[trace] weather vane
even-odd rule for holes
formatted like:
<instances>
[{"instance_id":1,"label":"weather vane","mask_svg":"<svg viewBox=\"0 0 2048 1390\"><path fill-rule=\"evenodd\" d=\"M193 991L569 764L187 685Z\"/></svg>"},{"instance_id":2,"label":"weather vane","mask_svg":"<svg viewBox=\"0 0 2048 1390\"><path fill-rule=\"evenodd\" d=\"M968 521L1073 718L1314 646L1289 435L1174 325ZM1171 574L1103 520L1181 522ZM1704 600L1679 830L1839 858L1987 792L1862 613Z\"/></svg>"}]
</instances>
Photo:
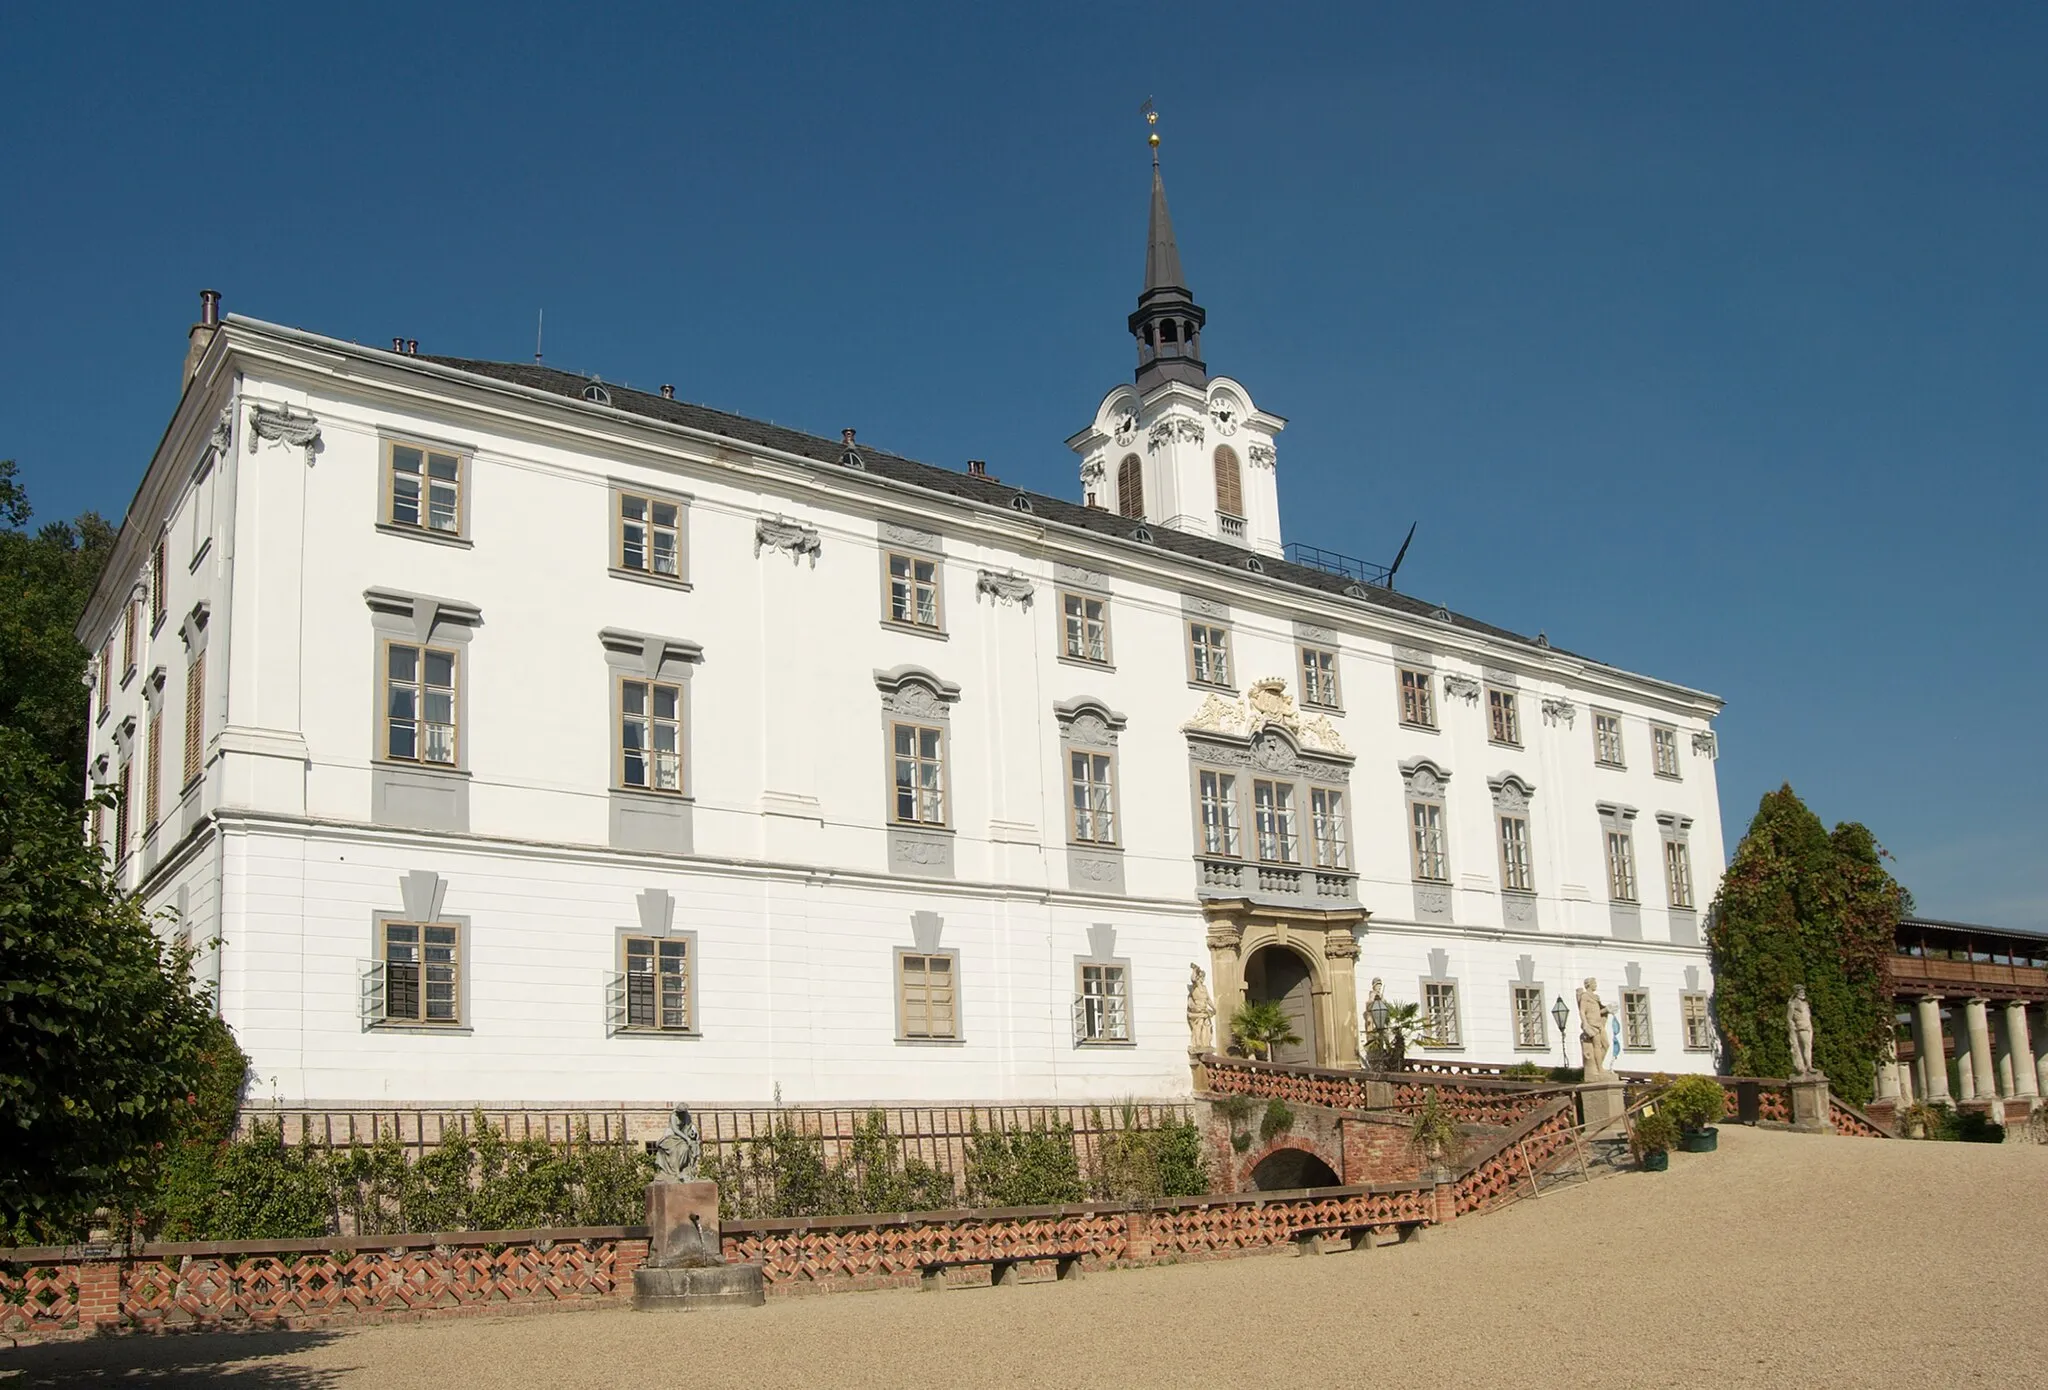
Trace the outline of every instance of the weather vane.
<instances>
[{"instance_id":1,"label":"weather vane","mask_svg":"<svg viewBox=\"0 0 2048 1390\"><path fill-rule=\"evenodd\" d=\"M1148 142L1152 150L1153 162L1156 168L1158 162L1158 149L1160 142L1160 137L1157 131L1158 114L1154 106L1153 98L1148 96L1139 111L1144 116L1150 130Z\"/></svg>"}]
</instances>

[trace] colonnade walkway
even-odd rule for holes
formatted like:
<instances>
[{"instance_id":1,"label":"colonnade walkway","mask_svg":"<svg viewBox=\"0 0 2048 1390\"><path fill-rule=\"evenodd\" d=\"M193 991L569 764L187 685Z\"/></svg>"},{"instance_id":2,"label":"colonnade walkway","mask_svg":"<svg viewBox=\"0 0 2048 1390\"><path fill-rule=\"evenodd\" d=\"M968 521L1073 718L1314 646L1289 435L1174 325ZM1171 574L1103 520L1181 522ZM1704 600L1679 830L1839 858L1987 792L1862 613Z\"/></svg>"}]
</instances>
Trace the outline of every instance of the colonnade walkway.
<instances>
[{"instance_id":1,"label":"colonnade walkway","mask_svg":"<svg viewBox=\"0 0 2048 1390\"><path fill-rule=\"evenodd\" d=\"M985 1289L780 1298L759 1309L677 1314L606 1311L384 1326L337 1334L151 1337L0 1352L0 1384L13 1387L137 1381L293 1390L364 1387L734 1385L866 1387L993 1385L1110 1386L1414 1385L1564 1387L1575 1390L1702 1383L1723 1387L2033 1384L2048 1361L2048 1322L2039 1317L2037 1272L2048 1240L2048 1145L1882 1142L1722 1126L1717 1154L1674 1154L1668 1174L1624 1172L1431 1230L1415 1244L1309 1257L1277 1256L1102 1273L1074 1282Z\"/></svg>"},{"instance_id":2,"label":"colonnade walkway","mask_svg":"<svg viewBox=\"0 0 2048 1390\"><path fill-rule=\"evenodd\" d=\"M1904 1062L1887 1060L1878 1065L1875 1100L1905 1105L1918 1101L1957 1103L2022 1100L2036 1106L2048 1092L2048 1005L2012 997L2001 998L1984 994L1956 997L1929 992L1899 1001L1912 1010L1913 1057Z\"/></svg>"}]
</instances>

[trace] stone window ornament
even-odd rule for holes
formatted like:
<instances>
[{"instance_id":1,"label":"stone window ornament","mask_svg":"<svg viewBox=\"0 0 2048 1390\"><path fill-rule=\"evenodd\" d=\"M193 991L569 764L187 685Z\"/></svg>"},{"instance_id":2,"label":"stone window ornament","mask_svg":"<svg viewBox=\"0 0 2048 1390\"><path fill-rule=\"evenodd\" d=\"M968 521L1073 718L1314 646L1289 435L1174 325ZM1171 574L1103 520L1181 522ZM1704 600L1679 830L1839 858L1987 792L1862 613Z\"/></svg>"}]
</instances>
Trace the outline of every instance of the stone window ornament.
<instances>
[{"instance_id":1,"label":"stone window ornament","mask_svg":"<svg viewBox=\"0 0 2048 1390\"><path fill-rule=\"evenodd\" d=\"M1477 703L1480 693L1480 685L1478 681L1468 676L1450 673L1443 675L1443 686L1446 697L1454 697L1464 699L1469 704Z\"/></svg>"},{"instance_id":2,"label":"stone window ornament","mask_svg":"<svg viewBox=\"0 0 2048 1390\"><path fill-rule=\"evenodd\" d=\"M1011 571L1000 573L984 569L978 572L976 584L977 602L983 594L989 596L992 602L1005 605L1015 603L1028 610L1031 606L1035 591L1030 580Z\"/></svg>"},{"instance_id":3,"label":"stone window ornament","mask_svg":"<svg viewBox=\"0 0 2048 1390\"><path fill-rule=\"evenodd\" d=\"M818 530L779 516L757 518L755 533L755 554L758 558L764 550L789 552L793 565L806 556L815 569L822 547Z\"/></svg>"},{"instance_id":4,"label":"stone window ornament","mask_svg":"<svg viewBox=\"0 0 2048 1390\"><path fill-rule=\"evenodd\" d=\"M1693 750L1696 755L1703 755L1712 760L1718 760L1718 750L1717 735L1712 731L1702 730L1693 732L1691 741Z\"/></svg>"},{"instance_id":5,"label":"stone window ornament","mask_svg":"<svg viewBox=\"0 0 2048 1390\"><path fill-rule=\"evenodd\" d=\"M1570 700L1552 697L1542 699L1541 710L1545 723L1554 726L1560 723L1574 727L1578 707Z\"/></svg>"},{"instance_id":6,"label":"stone window ornament","mask_svg":"<svg viewBox=\"0 0 2048 1390\"><path fill-rule=\"evenodd\" d=\"M311 466L321 445L321 433L318 420L310 415L294 415L289 406L274 409L258 404L251 407L248 447L250 453L255 455L261 441L270 441L303 449L307 465Z\"/></svg>"}]
</instances>

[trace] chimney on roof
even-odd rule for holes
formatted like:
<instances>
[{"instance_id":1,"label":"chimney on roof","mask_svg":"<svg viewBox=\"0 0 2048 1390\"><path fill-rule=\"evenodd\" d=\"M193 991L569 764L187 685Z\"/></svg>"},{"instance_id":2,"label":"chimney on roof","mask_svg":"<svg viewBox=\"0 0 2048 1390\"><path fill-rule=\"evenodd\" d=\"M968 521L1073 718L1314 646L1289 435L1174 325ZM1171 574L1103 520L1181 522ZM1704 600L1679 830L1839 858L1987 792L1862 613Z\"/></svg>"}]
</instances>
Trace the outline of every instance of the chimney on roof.
<instances>
[{"instance_id":1,"label":"chimney on roof","mask_svg":"<svg viewBox=\"0 0 2048 1390\"><path fill-rule=\"evenodd\" d=\"M405 345L405 351L407 355L418 355L418 340L407 339Z\"/></svg>"},{"instance_id":2,"label":"chimney on roof","mask_svg":"<svg viewBox=\"0 0 2048 1390\"><path fill-rule=\"evenodd\" d=\"M856 435L856 429L849 427L842 429L842 442L844 446L850 448L854 446Z\"/></svg>"},{"instance_id":3,"label":"chimney on roof","mask_svg":"<svg viewBox=\"0 0 2048 1390\"><path fill-rule=\"evenodd\" d=\"M671 384L663 384L660 388L660 393L663 399L668 400L674 400L674 386Z\"/></svg>"},{"instance_id":4,"label":"chimney on roof","mask_svg":"<svg viewBox=\"0 0 2048 1390\"><path fill-rule=\"evenodd\" d=\"M402 355L404 351L404 338L395 335L391 341L391 350L394 354L398 354Z\"/></svg>"},{"instance_id":5,"label":"chimney on roof","mask_svg":"<svg viewBox=\"0 0 2048 1390\"><path fill-rule=\"evenodd\" d=\"M217 331L220 320L220 291L207 289L201 291L201 312L199 321L190 328L188 335L188 348L181 379L181 388L192 380L205 353Z\"/></svg>"},{"instance_id":6,"label":"chimney on roof","mask_svg":"<svg viewBox=\"0 0 2048 1390\"><path fill-rule=\"evenodd\" d=\"M985 479L988 475L986 462L981 460L968 460L966 467L968 476Z\"/></svg>"}]
</instances>

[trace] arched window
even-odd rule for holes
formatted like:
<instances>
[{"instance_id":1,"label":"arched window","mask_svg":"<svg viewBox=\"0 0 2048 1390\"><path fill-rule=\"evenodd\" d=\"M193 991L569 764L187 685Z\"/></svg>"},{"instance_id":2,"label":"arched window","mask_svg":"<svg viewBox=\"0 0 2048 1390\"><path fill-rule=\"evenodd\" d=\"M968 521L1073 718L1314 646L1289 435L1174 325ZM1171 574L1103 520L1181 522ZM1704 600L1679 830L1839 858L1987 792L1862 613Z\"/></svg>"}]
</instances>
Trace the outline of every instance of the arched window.
<instances>
[{"instance_id":1,"label":"arched window","mask_svg":"<svg viewBox=\"0 0 2048 1390\"><path fill-rule=\"evenodd\" d=\"M1118 496L1118 509L1121 515L1133 518L1144 516L1144 506L1141 462L1138 456L1134 454L1125 457L1119 467L1117 480Z\"/></svg>"},{"instance_id":2,"label":"arched window","mask_svg":"<svg viewBox=\"0 0 2048 1390\"><path fill-rule=\"evenodd\" d=\"M1229 445L1218 446L1214 453L1215 487L1218 511L1242 518L1244 514L1239 458Z\"/></svg>"}]
</instances>

